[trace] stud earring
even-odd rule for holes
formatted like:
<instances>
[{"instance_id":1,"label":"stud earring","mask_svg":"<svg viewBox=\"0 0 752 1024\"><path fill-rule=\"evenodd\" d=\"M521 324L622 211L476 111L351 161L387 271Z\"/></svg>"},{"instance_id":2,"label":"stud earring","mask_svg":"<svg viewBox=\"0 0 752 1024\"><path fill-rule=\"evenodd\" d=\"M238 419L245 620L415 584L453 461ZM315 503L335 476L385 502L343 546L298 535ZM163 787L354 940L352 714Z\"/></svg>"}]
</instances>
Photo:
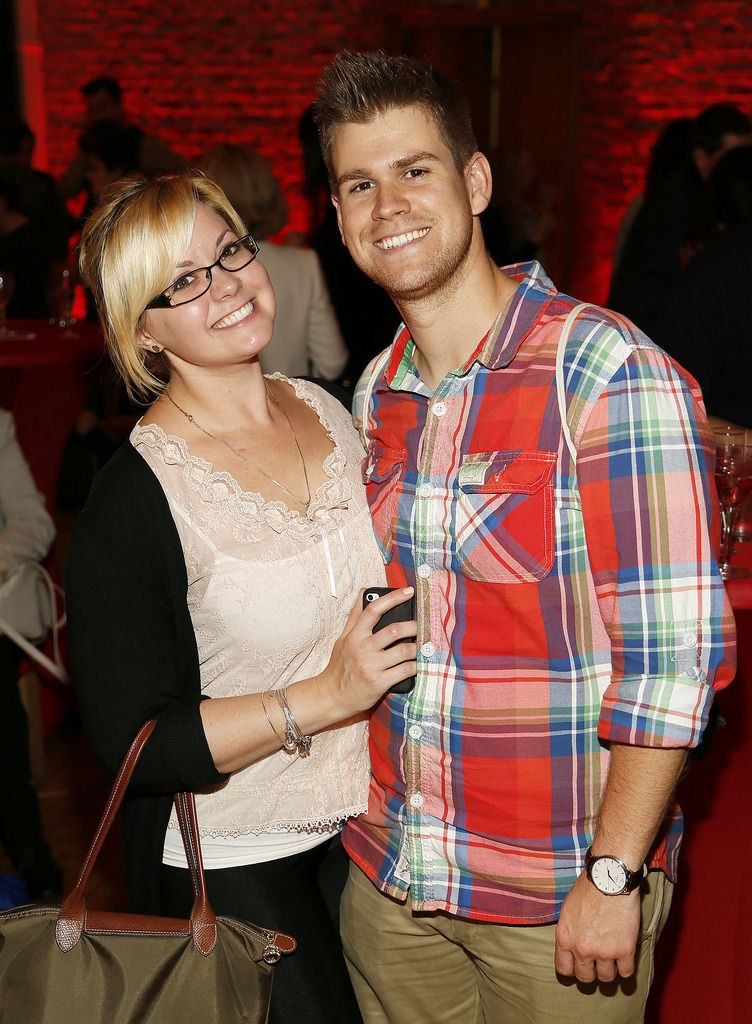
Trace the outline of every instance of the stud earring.
<instances>
[{"instance_id":1,"label":"stud earring","mask_svg":"<svg viewBox=\"0 0 752 1024\"><path fill-rule=\"evenodd\" d=\"M151 346L151 351L155 353L159 353L161 351L161 347L157 344L155 344Z\"/></svg>"}]
</instances>

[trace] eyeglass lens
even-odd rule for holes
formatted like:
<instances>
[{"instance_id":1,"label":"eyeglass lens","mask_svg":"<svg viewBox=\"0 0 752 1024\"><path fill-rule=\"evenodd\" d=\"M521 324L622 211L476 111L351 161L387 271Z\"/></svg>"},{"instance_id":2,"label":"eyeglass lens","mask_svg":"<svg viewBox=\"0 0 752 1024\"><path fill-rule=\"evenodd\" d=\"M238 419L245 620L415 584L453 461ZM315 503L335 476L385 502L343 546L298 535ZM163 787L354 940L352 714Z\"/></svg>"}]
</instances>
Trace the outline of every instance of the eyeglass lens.
<instances>
[{"instance_id":1,"label":"eyeglass lens","mask_svg":"<svg viewBox=\"0 0 752 1024\"><path fill-rule=\"evenodd\" d=\"M174 282L164 293L173 306L189 302L205 293L210 287L213 268L219 265L226 271L233 272L243 269L258 255L258 247L250 235L232 242L225 246L218 260L210 267L196 269L183 275Z\"/></svg>"}]
</instances>

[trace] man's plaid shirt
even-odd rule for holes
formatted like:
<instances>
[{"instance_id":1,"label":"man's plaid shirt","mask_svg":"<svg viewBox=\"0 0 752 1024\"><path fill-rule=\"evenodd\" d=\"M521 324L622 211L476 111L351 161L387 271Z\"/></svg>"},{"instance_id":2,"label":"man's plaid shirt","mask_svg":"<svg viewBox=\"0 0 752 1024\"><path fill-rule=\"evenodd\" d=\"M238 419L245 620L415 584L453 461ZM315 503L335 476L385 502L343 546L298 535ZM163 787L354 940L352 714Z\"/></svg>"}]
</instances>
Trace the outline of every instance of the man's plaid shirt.
<instances>
[{"instance_id":1,"label":"man's plaid shirt","mask_svg":"<svg viewBox=\"0 0 752 1024\"><path fill-rule=\"evenodd\" d=\"M608 769L608 743L691 748L702 736L714 690L729 683L735 668L734 624L714 555L718 526L712 447L696 383L634 327L606 311L590 307L576 320L564 358L568 425L577 450L576 473L562 431L555 385L555 361L562 324L575 301L555 291L538 263L506 268L519 285L499 327L483 339L470 359L430 392L412 365L413 342L403 327L363 409L366 373L356 395L355 412L367 445L364 475L377 538L392 586L415 585L418 605L418 676L411 695L389 695L371 714L370 738L373 776L368 813L348 824L344 837L348 852L379 888L421 910L441 910L480 920L527 923L552 921L585 862ZM682 823L677 809L670 817L651 854L651 863L674 877Z\"/></svg>"}]
</instances>

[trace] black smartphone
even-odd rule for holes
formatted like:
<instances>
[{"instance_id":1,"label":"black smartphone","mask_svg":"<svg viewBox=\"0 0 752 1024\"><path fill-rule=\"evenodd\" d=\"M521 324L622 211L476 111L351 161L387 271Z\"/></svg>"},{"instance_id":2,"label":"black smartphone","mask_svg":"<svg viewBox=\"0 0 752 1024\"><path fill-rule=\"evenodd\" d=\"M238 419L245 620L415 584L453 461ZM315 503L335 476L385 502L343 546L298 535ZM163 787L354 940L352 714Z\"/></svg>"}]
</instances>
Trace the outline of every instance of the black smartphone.
<instances>
[{"instance_id":1,"label":"black smartphone","mask_svg":"<svg viewBox=\"0 0 752 1024\"><path fill-rule=\"evenodd\" d=\"M402 603L394 607L382 615L374 628L375 632L395 622L408 621L416 618L415 597L414 593L410 598L406 598ZM365 590L363 597L363 607L365 608L380 596L393 592L396 588L370 587ZM409 693L415 686L415 677L410 677L392 686L389 692L400 693ZM395 645L390 643L389 648Z\"/></svg>"}]
</instances>

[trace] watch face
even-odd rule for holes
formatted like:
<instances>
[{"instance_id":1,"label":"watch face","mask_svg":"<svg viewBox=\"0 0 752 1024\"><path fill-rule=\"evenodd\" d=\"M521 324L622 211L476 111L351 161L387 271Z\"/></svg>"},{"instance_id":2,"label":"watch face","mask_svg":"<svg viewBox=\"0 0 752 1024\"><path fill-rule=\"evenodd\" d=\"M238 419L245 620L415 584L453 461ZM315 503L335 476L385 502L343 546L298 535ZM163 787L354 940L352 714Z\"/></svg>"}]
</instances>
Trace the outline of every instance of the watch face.
<instances>
[{"instance_id":1,"label":"watch face","mask_svg":"<svg viewBox=\"0 0 752 1024\"><path fill-rule=\"evenodd\" d=\"M627 883L627 875L624 867L616 858L604 856L593 860L590 867L590 876L592 881L601 892L608 894L618 894L623 891Z\"/></svg>"}]
</instances>

